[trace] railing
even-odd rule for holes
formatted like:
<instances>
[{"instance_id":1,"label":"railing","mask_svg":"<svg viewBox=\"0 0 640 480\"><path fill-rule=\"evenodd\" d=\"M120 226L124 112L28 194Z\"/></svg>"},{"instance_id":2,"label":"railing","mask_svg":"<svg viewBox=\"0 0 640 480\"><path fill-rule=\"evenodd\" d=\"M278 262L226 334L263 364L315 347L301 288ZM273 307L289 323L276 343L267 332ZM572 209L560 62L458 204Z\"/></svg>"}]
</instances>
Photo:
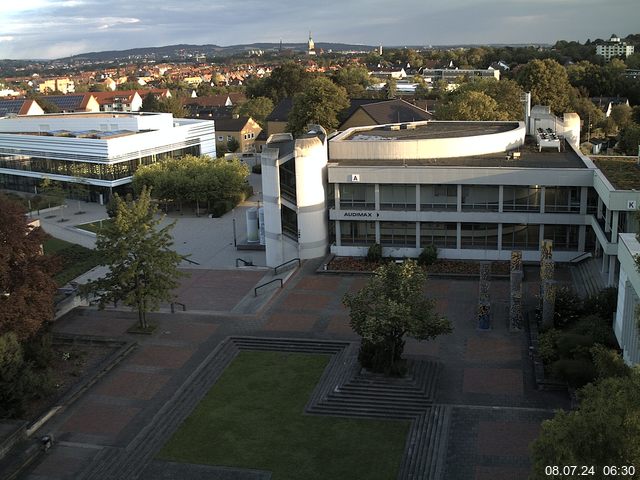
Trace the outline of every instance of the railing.
<instances>
[{"instance_id":1,"label":"railing","mask_svg":"<svg viewBox=\"0 0 640 480\"><path fill-rule=\"evenodd\" d=\"M199 263L189 259L188 257L184 256L183 255L182 260L189 262L187 263L189 263L197 265L201 265Z\"/></svg>"},{"instance_id":2,"label":"railing","mask_svg":"<svg viewBox=\"0 0 640 480\"><path fill-rule=\"evenodd\" d=\"M182 311L186 311L186 305L180 302L173 302L170 304L171 312L171 313L175 313L175 305L178 305L182 307Z\"/></svg>"},{"instance_id":3,"label":"railing","mask_svg":"<svg viewBox=\"0 0 640 480\"><path fill-rule=\"evenodd\" d=\"M299 267L301 265L301 261L300 258L294 258L279 265L275 267L274 268L274 275L278 273L278 269L279 269L292 263L293 262L297 262Z\"/></svg>"},{"instance_id":4,"label":"railing","mask_svg":"<svg viewBox=\"0 0 640 480\"><path fill-rule=\"evenodd\" d=\"M280 288L283 288L283 280L279 278L277 278L265 283L258 286L254 288L254 297L255 295L257 298L257 293L258 289L259 289L275 282L280 282Z\"/></svg>"},{"instance_id":5,"label":"railing","mask_svg":"<svg viewBox=\"0 0 640 480\"><path fill-rule=\"evenodd\" d=\"M569 263L573 264L577 264L584 260L593 256L591 252L585 252L569 260Z\"/></svg>"},{"instance_id":6,"label":"railing","mask_svg":"<svg viewBox=\"0 0 640 480\"><path fill-rule=\"evenodd\" d=\"M244 265L245 266L253 266L253 262L251 261L247 261L241 258L236 258L235 262L236 266L237 269L238 265L239 267L238 262L242 262Z\"/></svg>"}]
</instances>

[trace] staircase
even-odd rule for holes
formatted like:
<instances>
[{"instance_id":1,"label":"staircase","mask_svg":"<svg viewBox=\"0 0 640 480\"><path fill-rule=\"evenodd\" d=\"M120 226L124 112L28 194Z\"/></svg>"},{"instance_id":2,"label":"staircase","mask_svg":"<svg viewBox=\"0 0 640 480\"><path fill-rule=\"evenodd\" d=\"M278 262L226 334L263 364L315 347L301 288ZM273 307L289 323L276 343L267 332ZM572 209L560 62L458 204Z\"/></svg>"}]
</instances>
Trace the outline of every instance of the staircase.
<instances>
[{"instance_id":1,"label":"staircase","mask_svg":"<svg viewBox=\"0 0 640 480\"><path fill-rule=\"evenodd\" d=\"M576 265L572 266L571 271L573 282L576 287L576 291L581 297L585 298L599 293L602 289L606 288L606 282L604 276L600 271L602 259L590 259L581 262Z\"/></svg>"}]
</instances>

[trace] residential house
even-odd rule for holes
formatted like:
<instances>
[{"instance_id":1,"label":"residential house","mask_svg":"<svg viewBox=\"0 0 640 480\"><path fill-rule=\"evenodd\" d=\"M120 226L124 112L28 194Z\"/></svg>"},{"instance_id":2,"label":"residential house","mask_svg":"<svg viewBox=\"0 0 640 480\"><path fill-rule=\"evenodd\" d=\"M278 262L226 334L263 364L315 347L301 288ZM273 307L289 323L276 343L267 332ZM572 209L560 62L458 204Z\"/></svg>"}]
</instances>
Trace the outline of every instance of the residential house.
<instances>
[{"instance_id":1,"label":"residential house","mask_svg":"<svg viewBox=\"0 0 640 480\"><path fill-rule=\"evenodd\" d=\"M349 128L373 125L431 120L433 119L433 115L422 109L412 104L400 99L385 100L373 99L355 99L351 101L351 107L347 111L343 121L338 128L338 130L344 130Z\"/></svg>"},{"instance_id":2,"label":"residential house","mask_svg":"<svg viewBox=\"0 0 640 480\"><path fill-rule=\"evenodd\" d=\"M44 111L36 101L31 99L0 99L0 117L20 115L40 115L44 114Z\"/></svg>"},{"instance_id":3,"label":"residential house","mask_svg":"<svg viewBox=\"0 0 640 480\"><path fill-rule=\"evenodd\" d=\"M142 98L136 90L130 90L128 91L98 92L91 93L95 96L100 106L100 111L133 112L140 111L142 104Z\"/></svg>"},{"instance_id":4,"label":"residential house","mask_svg":"<svg viewBox=\"0 0 640 480\"><path fill-rule=\"evenodd\" d=\"M100 112L100 105L97 100L94 93L79 93L81 94L59 95L49 95L42 97L59 108L58 109L63 113L84 112Z\"/></svg>"},{"instance_id":5,"label":"residential house","mask_svg":"<svg viewBox=\"0 0 640 480\"><path fill-rule=\"evenodd\" d=\"M62 78L57 78L42 80L38 83L38 89L40 93L55 92L59 92L64 94L71 93L75 92L75 84L73 80L67 77Z\"/></svg>"},{"instance_id":6,"label":"residential house","mask_svg":"<svg viewBox=\"0 0 640 480\"><path fill-rule=\"evenodd\" d=\"M613 107L619 105L625 105L629 106L629 100L625 97L593 97L589 99L604 112L606 117L609 117L611 113Z\"/></svg>"},{"instance_id":7,"label":"residential house","mask_svg":"<svg viewBox=\"0 0 640 480\"><path fill-rule=\"evenodd\" d=\"M235 139L239 145L238 152L242 153L247 152L255 152L256 148L254 144L256 139L262 130L258 123L249 117L236 117L234 118L214 118L216 133L216 150L221 151L225 150L229 141Z\"/></svg>"}]
</instances>

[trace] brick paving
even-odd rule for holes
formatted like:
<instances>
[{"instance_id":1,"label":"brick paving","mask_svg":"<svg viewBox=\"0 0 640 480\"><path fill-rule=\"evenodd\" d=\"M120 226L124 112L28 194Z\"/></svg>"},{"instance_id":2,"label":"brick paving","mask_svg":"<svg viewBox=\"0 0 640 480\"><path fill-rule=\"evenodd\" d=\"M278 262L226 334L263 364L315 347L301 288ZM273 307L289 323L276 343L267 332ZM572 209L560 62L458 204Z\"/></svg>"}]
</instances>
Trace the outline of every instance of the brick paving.
<instances>
[{"instance_id":1,"label":"brick paving","mask_svg":"<svg viewBox=\"0 0 640 480\"><path fill-rule=\"evenodd\" d=\"M82 442L88 445L58 444L25 478L32 480L76 479L92 457L87 452L101 451L102 445L113 445L117 450L103 452L107 456L129 447L198 366L202 365L226 336L242 334L323 339L358 340L349 327L348 311L340 304L344 293L359 291L370 277L358 275L316 275L314 264L308 263L286 284L261 315L225 315L262 279L262 271L197 271L181 293L190 310L212 310L216 316L202 313L154 314L150 318L160 326L152 336L132 336L124 332L137 321L135 315L128 312L79 309L59 321L55 330L68 333L120 337L139 342L138 348L87 392L81 399L48 423L45 428L64 442ZM454 325L454 333L428 342L407 339L405 354L439 361L443 366L434 402L453 408L448 432L444 478L459 479L525 479L529 468L528 444L537 434L541 421L552 416L552 409L568 406L567 399L560 395L535 391L524 333L508 333L506 307L508 296L508 281L492 279L492 331L478 332L475 315L478 290L478 280L430 278L425 288L427 295L434 299L438 312L448 317ZM537 293L535 279L530 275L525 280L525 301L533 303L532 292ZM60 458L54 468L51 458Z\"/></svg>"}]
</instances>

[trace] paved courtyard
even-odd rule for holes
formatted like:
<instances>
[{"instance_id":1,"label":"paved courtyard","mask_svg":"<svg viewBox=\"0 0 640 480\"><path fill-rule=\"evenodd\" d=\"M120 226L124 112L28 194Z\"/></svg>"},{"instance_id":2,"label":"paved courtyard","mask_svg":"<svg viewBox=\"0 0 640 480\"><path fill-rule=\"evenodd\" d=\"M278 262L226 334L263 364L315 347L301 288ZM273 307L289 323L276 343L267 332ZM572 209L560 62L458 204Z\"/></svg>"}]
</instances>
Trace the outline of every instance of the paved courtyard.
<instances>
[{"instance_id":1,"label":"paved courtyard","mask_svg":"<svg viewBox=\"0 0 640 480\"><path fill-rule=\"evenodd\" d=\"M133 336L125 332L136 320L135 315L125 311L99 311L92 309L79 309L64 317L55 326L55 330L64 333L113 337L138 343L137 348L74 403L47 423L41 432L53 432L57 440L56 446L24 477L30 480L84 479L85 470L96 455L108 455L131 447L154 422L154 418L222 340L231 335L355 341L356 337L348 326L348 313L341 302L344 293L356 291L366 283L367 276L315 275L318 262L307 262L258 313L236 314L237 306L252 293L253 285L260 281L264 272L233 270L198 270L184 286L184 295L202 299L200 312L158 313L151 316L160 328L151 336ZM491 293L493 319L491 332L477 331L475 316L478 287L477 280L429 279L425 289L426 294L435 300L437 308L454 323L454 333L431 342L422 343L408 339L405 353L413 357L440 361L444 365L434 401L452 408L444 477L448 479L526 479L529 471L529 443L538 435L541 421L552 416L554 408L567 407L567 398L535 390L524 332L508 333L507 322L508 281L492 280ZM525 292L536 292L535 272L527 272Z\"/></svg>"}]
</instances>

